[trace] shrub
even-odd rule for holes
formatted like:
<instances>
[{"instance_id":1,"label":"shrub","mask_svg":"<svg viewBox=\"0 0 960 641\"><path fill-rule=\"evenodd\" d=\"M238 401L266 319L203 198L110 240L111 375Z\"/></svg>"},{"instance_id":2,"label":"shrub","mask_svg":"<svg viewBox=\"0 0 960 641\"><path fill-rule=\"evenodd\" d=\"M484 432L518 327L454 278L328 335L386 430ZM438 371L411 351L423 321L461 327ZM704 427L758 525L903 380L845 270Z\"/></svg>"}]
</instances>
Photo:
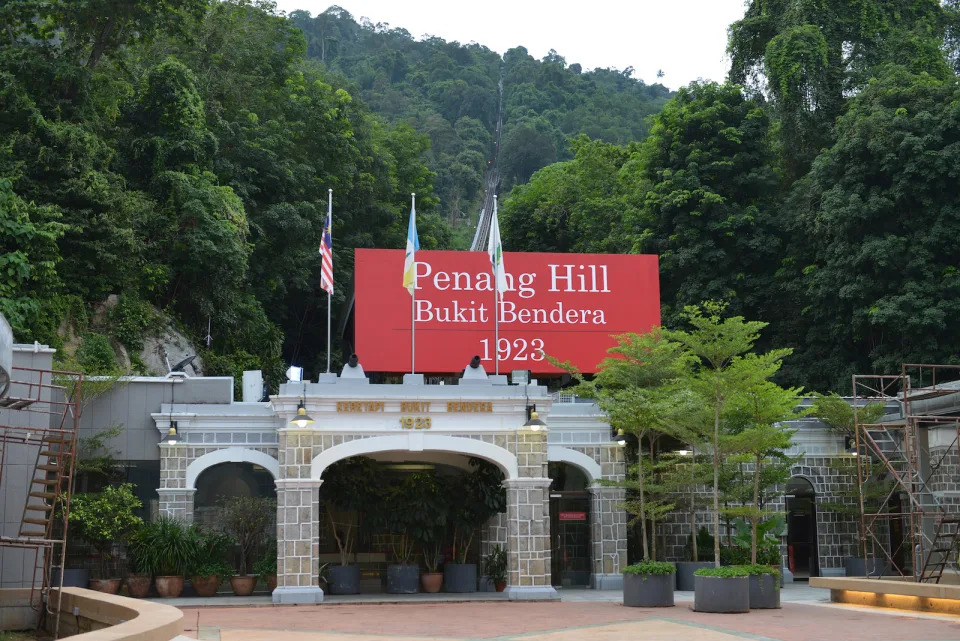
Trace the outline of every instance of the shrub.
<instances>
[{"instance_id":1,"label":"shrub","mask_svg":"<svg viewBox=\"0 0 960 641\"><path fill-rule=\"evenodd\" d=\"M628 566L623 569L623 574L648 575L650 574L659 575L675 574L676 568L673 563L653 561L642 561Z\"/></svg>"},{"instance_id":2,"label":"shrub","mask_svg":"<svg viewBox=\"0 0 960 641\"><path fill-rule=\"evenodd\" d=\"M764 565L759 563L757 564L750 564L737 567L743 567L750 575L755 575L770 574L777 578L780 576L780 570L776 567L768 565Z\"/></svg>"},{"instance_id":3,"label":"shrub","mask_svg":"<svg viewBox=\"0 0 960 641\"><path fill-rule=\"evenodd\" d=\"M100 578L106 578L106 561L110 549L114 543L123 542L131 532L143 524L142 519L134 514L134 510L142 507L142 503L134 493L132 484L126 483L116 486L108 486L99 494L78 494L73 497L69 514L69 524L74 527L73 531L96 548L100 556L99 563Z\"/></svg>"},{"instance_id":4,"label":"shrub","mask_svg":"<svg viewBox=\"0 0 960 641\"><path fill-rule=\"evenodd\" d=\"M694 574L698 576L729 578L746 577L750 574L744 566L723 566L712 568L703 568L696 570Z\"/></svg>"},{"instance_id":5,"label":"shrub","mask_svg":"<svg viewBox=\"0 0 960 641\"><path fill-rule=\"evenodd\" d=\"M109 311L108 316L113 333L116 338L134 352L139 352L144 346L144 336L154 319L149 305L138 298L127 295L121 295L116 304Z\"/></svg>"},{"instance_id":6,"label":"shrub","mask_svg":"<svg viewBox=\"0 0 960 641\"><path fill-rule=\"evenodd\" d=\"M117 368L115 353L106 336L93 332L89 332L83 335L81 343L76 352L76 359L85 374L109 374L115 372Z\"/></svg>"},{"instance_id":7,"label":"shrub","mask_svg":"<svg viewBox=\"0 0 960 641\"><path fill-rule=\"evenodd\" d=\"M178 519L162 515L157 521L146 524L131 537L130 550L134 557L137 572L157 576L185 576L188 570L195 562L198 548L196 538L192 536L186 524Z\"/></svg>"}]
</instances>

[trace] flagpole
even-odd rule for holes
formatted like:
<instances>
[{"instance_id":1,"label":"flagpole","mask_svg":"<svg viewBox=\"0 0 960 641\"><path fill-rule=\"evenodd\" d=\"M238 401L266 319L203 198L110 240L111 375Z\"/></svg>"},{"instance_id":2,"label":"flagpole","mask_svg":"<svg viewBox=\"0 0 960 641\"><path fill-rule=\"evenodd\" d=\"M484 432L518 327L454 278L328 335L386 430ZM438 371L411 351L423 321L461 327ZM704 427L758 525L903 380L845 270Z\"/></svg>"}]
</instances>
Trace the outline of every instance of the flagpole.
<instances>
[{"instance_id":1,"label":"flagpole","mask_svg":"<svg viewBox=\"0 0 960 641\"><path fill-rule=\"evenodd\" d=\"M330 374L331 364L331 320L332 292L328 291L327 327L327 368L326 372ZM328 190L328 219L330 223L331 230L330 231L332 238L332 188ZM332 262L332 246L331 248L331 264Z\"/></svg>"},{"instance_id":2,"label":"flagpole","mask_svg":"<svg viewBox=\"0 0 960 641\"><path fill-rule=\"evenodd\" d=\"M414 257L413 270L413 290L411 294L411 374L415 374L415 303L416 297L417 275L415 258ZM411 193L412 203L412 211L415 211L415 193Z\"/></svg>"},{"instance_id":3,"label":"flagpole","mask_svg":"<svg viewBox=\"0 0 960 641\"><path fill-rule=\"evenodd\" d=\"M494 347L495 363L495 374L499 376L499 299L500 295L498 286L499 280L499 271L502 266L498 263L494 263L494 284L495 302L494 306L495 318L495 343ZM494 210L496 213L497 207L497 195L494 193ZM499 238L496 239L499 243Z\"/></svg>"}]
</instances>

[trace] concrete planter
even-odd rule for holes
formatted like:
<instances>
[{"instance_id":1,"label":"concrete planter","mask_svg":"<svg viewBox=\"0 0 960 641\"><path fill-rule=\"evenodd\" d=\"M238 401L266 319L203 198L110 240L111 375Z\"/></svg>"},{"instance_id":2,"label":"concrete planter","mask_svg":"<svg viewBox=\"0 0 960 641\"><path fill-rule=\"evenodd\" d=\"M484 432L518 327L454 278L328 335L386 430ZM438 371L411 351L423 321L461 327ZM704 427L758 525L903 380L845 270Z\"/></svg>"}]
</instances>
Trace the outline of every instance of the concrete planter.
<instances>
[{"instance_id":1,"label":"concrete planter","mask_svg":"<svg viewBox=\"0 0 960 641\"><path fill-rule=\"evenodd\" d=\"M749 577L723 577L695 576L695 591L694 610L698 612L721 613L742 613L749 612L750 607L749 584Z\"/></svg>"},{"instance_id":2,"label":"concrete planter","mask_svg":"<svg viewBox=\"0 0 960 641\"><path fill-rule=\"evenodd\" d=\"M868 568L867 560L856 557L849 557L844 560L844 567L847 577L863 577L867 576ZM882 576L884 568L884 564L882 560L872 556L869 560L869 576L874 577Z\"/></svg>"},{"instance_id":3,"label":"concrete planter","mask_svg":"<svg viewBox=\"0 0 960 641\"><path fill-rule=\"evenodd\" d=\"M631 607L669 607L674 606L674 586L675 580L672 574L639 574L624 573L623 578L623 605Z\"/></svg>"},{"instance_id":4,"label":"concrete planter","mask_svg":"<svg viewBox=\"0 0 960 641\"><path fill-rule=\"evenodd\" d=\"M411 564L399 564L387 566L387 581L386 592L393 594L413 594L418 592L419 584L419 567Z\"/></svg>"},{"instance_id":5,"label":"concrete planter","mask_svg":"<svg viewBox=\"0 0 960 641\"><path fill-rule=\"evenodd\" d=\"M451 593L468 593L477 591L477 564L466 564L446 563L444 567L444 581L446 592Z\"/></svg>"},{"instance_id":6,"label":"concrete planter","mask_svg":"<svg viewBox=\"0 0 960 641\"><path fill-rule=\"evenodd\" d=\"M780 583L779 578L771 574L763 574L749 576L749 605L750 609L778 609L781 607L780 598Z\"/></svg>"},{"instance_id":7,"label":"concrete planter","mask_svg":"<svg viewBox=\"0 0 960 641\"><path fill-rule=\"evenodd\" d=\"M266 583L268 591L271 593L275 590L278 584L278 579L276 574L265 575L264 579Z\"/></svg>"},{"instance_id":8,"label":"concrete planter","mask_svg":"<svg viewBox=\"0 0 960 641\"><path fill-rule=\"evenodd\" d=\"M676 562L676 589L682 591L693 591L695 588L694 573L697 569L714 567L714 562L710 561L699 561L697 562Z\"/></svg>"},{"instance_id":9,"label":"concrete planter","mask_svg":"<svg viewBox=\"0 0 960 641\"><path fill-rule=\"evenodd\" d=\"M330 594L338 594L343 595L360 593L360 570L359 566L351 565L346 566L340 565L335 566L327 566L326 573L328 590Z\"/></svg>"}]
</instances>

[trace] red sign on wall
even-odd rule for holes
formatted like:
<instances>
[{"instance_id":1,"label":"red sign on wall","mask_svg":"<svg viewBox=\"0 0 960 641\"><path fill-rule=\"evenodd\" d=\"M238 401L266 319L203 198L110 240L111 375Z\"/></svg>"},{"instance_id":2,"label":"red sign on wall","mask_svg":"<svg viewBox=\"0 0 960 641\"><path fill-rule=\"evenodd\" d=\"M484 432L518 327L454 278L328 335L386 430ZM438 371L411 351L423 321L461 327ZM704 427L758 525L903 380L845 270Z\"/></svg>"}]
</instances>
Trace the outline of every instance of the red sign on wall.
<instances>
[{"instance_id":1,"label":"red sign on wall","mask_svg":"<svg viewBox=\"0 0 960 641\"><path fill-rule=\"evenodd\" d=\"M559 512L559 521L585 521L587 517L586 512Z\"/></svg>"},{"instance_id":2,"label":"red sign on wall","mask_svg":"<svg viewBox=\"0 0 960 641\"><path fill-rule=\"evenodd\" d=\"M462 371L474 355L479 355L488 373L493 373L495 351L499 351L501 375L515 369L527 369L537 373L560 372L545 360L544 352L563 361L569 360L583 372L595 372L607 349L615 344L612 335L628 332L641 333L660 323L660 309L657 256L650 255L551 254L547 253L504 253L508 288L500 303L499 341L495 340L493 279L487 252L421 251L416 253L418 281L416 297L416 372L447 373ZM357 249L355 256L355 348L366 371L410 372L411 297L402 284L404 250Z\"/></svg>"}]
</instances>

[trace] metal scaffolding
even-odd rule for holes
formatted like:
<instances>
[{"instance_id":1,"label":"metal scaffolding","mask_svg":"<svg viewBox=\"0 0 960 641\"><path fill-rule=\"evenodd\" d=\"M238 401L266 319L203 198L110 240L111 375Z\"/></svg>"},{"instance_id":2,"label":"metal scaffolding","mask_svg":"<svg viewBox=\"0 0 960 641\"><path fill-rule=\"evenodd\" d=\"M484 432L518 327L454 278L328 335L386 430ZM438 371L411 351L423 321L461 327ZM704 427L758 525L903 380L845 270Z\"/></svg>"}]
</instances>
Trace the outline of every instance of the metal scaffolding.
<instances>
[{"instance_id":1,"label":"metal scaffolding","mask_svg":"<svg viewBox=\"0 0 960 641\"><path fill-rule=\"evenodd\" d=\"M10 483L12 473L21 474L26 458L32 468L24 495L24 509L16 535L0 536L0 550L14 548L33 551L33 572L30 578L30 605L37 613L38 628L47 614L54 617L50 628L56 639L59 634L61 592L66 554L69 510L74 476L78 429L81 411L82 377L81 373L18 367L13 366L10 372L9 392L0 398L0 490ZM51 598L53 588L56 596ZM8 492L8 507L11 498Z\"/></svg>"},{"instance_id":2,"label":"metal scaffolding","mask_svg":"<svg viewBox=\"0 0 960 641\"><path fill-rule=\"evenodd\" d=\"M904 364L899 375L853 375L853 381L857 482L860 513L860 550L866 560L877 556L887 569L919 582L939 583L944 571L956 553L960 524L960 497L952 498L930 486L932 480L938 483L943 479L960 480L960 366L950 365ZM901 407L898 415L886 415L867 423L864 407L872 403L888 403L893 401ZM931 432L937 440L931 447Z\"/></svg>"}]
</instances>

